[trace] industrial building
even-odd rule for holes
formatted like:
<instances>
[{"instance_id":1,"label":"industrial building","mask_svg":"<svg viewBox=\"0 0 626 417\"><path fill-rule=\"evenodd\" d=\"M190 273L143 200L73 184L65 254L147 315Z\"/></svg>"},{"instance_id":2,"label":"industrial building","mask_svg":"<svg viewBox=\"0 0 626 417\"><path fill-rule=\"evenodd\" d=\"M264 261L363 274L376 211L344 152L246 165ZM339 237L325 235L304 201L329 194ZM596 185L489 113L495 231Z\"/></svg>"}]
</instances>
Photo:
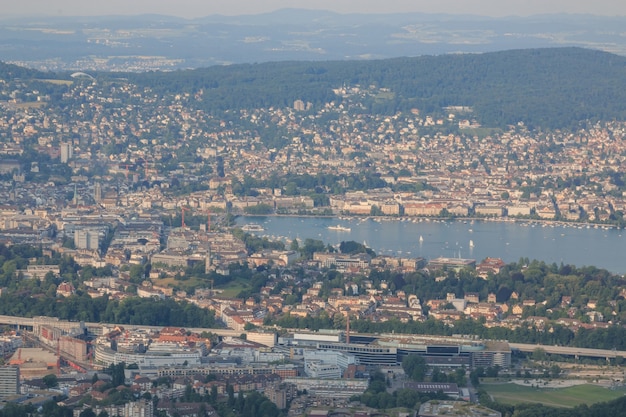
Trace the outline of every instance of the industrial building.
<instances>
[{"instance_id":1,"label":"industrial building","mask_svg":"<svg viewBox=\"0 0 626 417\"><path fill-rule=\"evenodd\" d=\"M19 372L21 377L26 379L31 378L40 378L50 374L56 374L59 367L59 357L53 353L47 351L41 348L19 348L14 354L9 361L9 365L14 365L19 367Z\"/></svg>"}]
</instances>

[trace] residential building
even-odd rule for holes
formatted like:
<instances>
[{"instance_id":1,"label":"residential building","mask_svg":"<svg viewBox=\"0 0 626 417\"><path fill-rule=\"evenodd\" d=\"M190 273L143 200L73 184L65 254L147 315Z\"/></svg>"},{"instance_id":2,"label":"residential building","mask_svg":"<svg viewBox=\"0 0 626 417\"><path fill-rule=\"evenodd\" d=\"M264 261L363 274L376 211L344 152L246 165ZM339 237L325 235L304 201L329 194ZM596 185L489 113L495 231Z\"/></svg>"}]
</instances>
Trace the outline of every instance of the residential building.
<instances>
[{"instance_id":1,"label":"residential building","mask_svg":"<svg viewBox=\"0 0 626 417\"><path fill-rule=\"evenodd\" d=\"M16 395L20 393L19 385L20 377L20 371L18 366L0 366L0 399L5 399L12 396Z\"/></svg>"}]
</instances>

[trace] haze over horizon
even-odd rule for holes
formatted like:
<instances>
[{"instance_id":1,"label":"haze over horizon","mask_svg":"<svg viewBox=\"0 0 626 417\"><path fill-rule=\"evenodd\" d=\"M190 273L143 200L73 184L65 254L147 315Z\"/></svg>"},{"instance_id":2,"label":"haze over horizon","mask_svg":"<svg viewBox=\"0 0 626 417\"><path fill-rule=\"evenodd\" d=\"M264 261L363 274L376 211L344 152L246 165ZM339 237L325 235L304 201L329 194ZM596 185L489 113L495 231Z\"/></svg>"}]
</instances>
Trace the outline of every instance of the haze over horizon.
<instances>
[{"instance_id":1,"label":"haze over horizon","mask_svg":"<svg viewBox=\"0 0 626 417\"><path fill-rule=\"evenodd\" d=\"M528 16L540 14L565 13L610 16L626 16L626 2L619 0L598 0L594 2L583 0L535 0L502 2L501 0L443 0L436 2L421 0L391 0L384 2L369 0L354 1L320 0L315 2L300 0L269 0L261 2L254 0L239 0L206 2L202 0L136 0L131 2L123 0L110 0L106 2L91 2L83 0L27 0L3 5L3 13L4 17L19 16L95 16L118 15L160 14L188 18L195 18L218 14L231 15L242 15L266 13L285 8L297 8L315 10L326 10L341 13L431 13L466 14L495 17L512 16Z\"/></svg>"}]
</instances>

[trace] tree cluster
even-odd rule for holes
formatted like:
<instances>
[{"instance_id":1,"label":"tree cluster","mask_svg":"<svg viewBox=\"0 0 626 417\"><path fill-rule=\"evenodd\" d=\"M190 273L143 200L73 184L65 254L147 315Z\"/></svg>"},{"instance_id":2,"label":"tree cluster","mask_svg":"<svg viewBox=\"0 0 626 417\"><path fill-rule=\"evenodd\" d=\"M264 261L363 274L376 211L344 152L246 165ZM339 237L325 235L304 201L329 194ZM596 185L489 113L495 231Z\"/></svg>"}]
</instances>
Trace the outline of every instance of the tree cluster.
<instances>
[{"instance_id":1,"label":"tree cluster","mask_svg":"<svg viewBox=\"0 0 626 417\"><path fill-rule=\"evenodd\" d=\"M422 393L412 389L405 388L397 390L392 393L387 391L389 382L381 372L377 371L372 374L370 378L370 383L367 390L360 396L352 397L369 407L380 409L387 409L401 407L412 409L419 407L421 403L432 400L440 400L449 399L446 395L440 392Z\"/></svg>"}]
</instances>

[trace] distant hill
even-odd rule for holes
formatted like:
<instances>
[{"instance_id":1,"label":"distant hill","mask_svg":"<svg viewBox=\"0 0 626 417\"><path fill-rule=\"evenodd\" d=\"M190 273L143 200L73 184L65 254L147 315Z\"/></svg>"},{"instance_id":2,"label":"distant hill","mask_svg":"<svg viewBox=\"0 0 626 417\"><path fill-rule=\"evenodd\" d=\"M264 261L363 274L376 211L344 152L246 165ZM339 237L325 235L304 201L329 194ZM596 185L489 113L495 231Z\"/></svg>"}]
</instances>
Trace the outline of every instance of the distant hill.
<instances>
[{"instance_id":1,"label":"distant hill","mask_svg":"<svg viewBox=\"0 0 626 417\"><path fill-rule=\"evenodd\" d=\"M474 110L473 117L485 126L501 126L523 122L530 127L553 128L576 127L581 122L587 120L626 120L626 57L599 51L579 48L548 48L507 51L479 54L462 54L364 61L303 62L281 62L219 66L187 71L136 73L124 74L130 81L165 93L206 91L203 104L206 111L219 112L230 109L276 106L291 106L294 100L300 99L318 106L338 98L331 89L345 85L377 86L390 89L393 95L383 100L370 100L366 104L371 112L392 113L416 108L429 113L443 112L445 106L471 106Z\"/></svg>"},{"instance_id":2,"label":"distant hill","mask_svg":"<svg viewBox=\"0 0 626 417\"><path fill-rule=\"evenodd\" d=\"M288 61L319 61L385 59L406 56L434 55L456 53L481 53L517 49L559 47L580 47L597 49L626 56L626 44L623 36L626 25L626 16L598 16L578 14L552 14L520 17L512 16L497 18L472 15L413 13L367 14L344 14L318 10L284 9L265 14L229 16L215 15L188 19L156 15L85 17L53 16L35 16L20 18L2 15L0 19L0 49L3 60L34 68L58 71L131 71L185 69L224 64Z\"/></svg>"}]
</instances>

